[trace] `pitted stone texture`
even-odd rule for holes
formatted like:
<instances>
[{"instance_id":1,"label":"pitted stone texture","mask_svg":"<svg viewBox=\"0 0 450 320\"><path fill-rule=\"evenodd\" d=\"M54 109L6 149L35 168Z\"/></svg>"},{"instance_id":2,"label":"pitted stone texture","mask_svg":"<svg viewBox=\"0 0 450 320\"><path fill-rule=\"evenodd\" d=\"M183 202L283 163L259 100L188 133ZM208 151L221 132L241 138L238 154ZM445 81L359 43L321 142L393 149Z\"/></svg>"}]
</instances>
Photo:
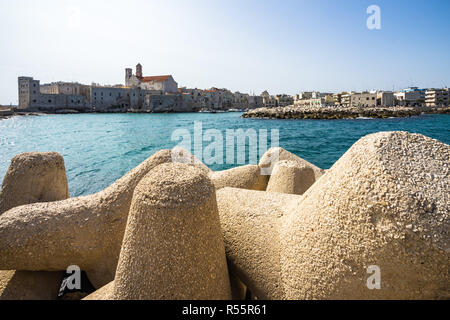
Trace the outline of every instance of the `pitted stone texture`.
<instances>
[{"instance_id":1,"label":"pitted stone texture","mask_svg":"<svg viewBox=\"0 0 450 320\"><path fill-rule=\"evenodd\" d=\"M114 287L114 281L111 281L111 282L92 293L81 300L112 300L113 293Z\"/></svg>"},{"instance_id":2,"label":"pitted stone texture","mask_svg":"<svg viewBox=\"0 0 450 320\"><path fill-rule=\"evenodd\" d=\"M61 282L64 275L64 271L56 272L43 272L21 271L0 271L0 300L55 300L57 297Z\"/></svg>"},{"instance_id":3,"label":"pitted stone texture","mask_svg":"<svg viewBox=\"0 0 450 320\"><path fill-rule=\"evenodd\" d=\"M37 202L46 202L67 199L69 195L68 185L63 157L56 152L45 153L32 152L28 153L23 153L14 157L3 181L2 188L0 192L0 214L14 207ZM10 271L0 270L0 300L47 300L56 299L59 288L64 274L63 271L55 272Z\"/></svg>"},{"instance_id":4,"label":"pitted stone texture","mask_svg":"<svg viewBox=\"0 0 450 320\"><path fill-rule=\"evenodd\" d=\"M63 157L59 154L55 152L41 153L37 152L21 153L14 157L6 174L3 181L0 193L0 215L10 209L21 205L39 202L49 202L69 198L69 192L64 161Z\"/></svg>"},{"instance_id":5,"label":"pitted stone texture","mask_svg":"<svg viewBox=\"0 0 450 320\"><path fill-rule=\"evenodd\" d=\"M115 279L114 290L114 299L174 300L183 299L231 299L231 293L224 247L217 207L215 188L204 169L179 163L160 165L150 172L137 186L133 198Z\"/></svg>"},{"instance_id":6,"label":"pitted stone texture","mask_svg":"<svg viewBox=\"0 0 450 320\"><path fill-rule=\"evenodd\" d=\"M172 149L172 162L175 163L182 163L189 164L197 166L202 169L207 173L212 173L213 171L209 168L201 161L198 159L191 153L187 150L181 147L177 146Z\"/></svg>"},{"instance_id":7,"label":"pitted stone texture","mask_svg":"<svg viewBox=\"0 0 450 320\"><path fill-rule=\"evenodd\" d=\"M10 269L36 271L53 271L64 270L71 265L78 265L81 269L86 271L90 280L94 286L98 288L113 280L120 251L128 214L134 189L138 182L152 169L157 165L171 161L171 150L163 150L158 152L110 186L102 191L92 195L53 202L32 204L14 208L0 215L0 269Z\"/></svg>"},{"instance_id":8,"label":"pitted stone texture","mask_svg":"<svg viewBox=\"0 0 450 320\"><path fill-rule=\"evenodd\" d=\"M295 161L299 162L302 165L312 168L314 171L316 181L326 172L322 169L301 158L286 150L282 148L278 147L273 147L268 150L263 156L260 160L259 164L260 168L264 169L265 174L269 175L273 172L274 167L278 161L286 160Z\"/></svg>"},{"instance_id":9,"label":"pitted stone texture","mask_svg":"<svg viewBox=\"0 0 450 320\"><path fill-rule=\"evenodd\" d=\"M450 146L422 135L403 132L383 132L364 137L352 146L336 164L316 183L305 193L296 213L287 217L282 228L283 252L281 262L286 299L423 299L450 298L449 218L450 210L449 195L450 185L449 174ZM381 290L369 290L365 284L369 276L367 269L371 264L381 268Z\"/></svg>"},{"instance_id":10,"label":"pitted stone texture","mask_svg":"<svg viewBox=\"0 0 450 320\"><path fill-rule=\"evenodd\" d=\"M243 166L234 168L228 170L213 172L210 175L210 179L211 178L217 190L227 187L240 188L245 189L265 191L268 181L268 176L261 175L261 171L258 165L247 165Z\"/></svg>"},{"instance_id":11,"label":"pitted stone texture","mask_svg":"<svg viewBox=\"0 0 450 320\"><path fill-rule=\"evenodd\" d=\"M315 175L314 170L310 167L300 163L301 162L295 161L281 160L276 163L269 181L267 188L267 192L275 192L301 195L306 192L315 181Z\"/></svg>"},{"instance_id":12,"label":"pitted stone texture","mask_svg":"<svg viewBox=\"0 0 450 320\"><path fill-rule=\"evenodd\" d=\"M230 188L225 188L217 191L217 199L226 252L230 267L230 272L236 274L249 289L254 294L260 299L282 299L284 296L281 278L280 253L281 252L280 233L283 217L289 213L291 208L296 208L289 203L297 203L301 200L301 196Z\"/></svg>"}]
</instances>

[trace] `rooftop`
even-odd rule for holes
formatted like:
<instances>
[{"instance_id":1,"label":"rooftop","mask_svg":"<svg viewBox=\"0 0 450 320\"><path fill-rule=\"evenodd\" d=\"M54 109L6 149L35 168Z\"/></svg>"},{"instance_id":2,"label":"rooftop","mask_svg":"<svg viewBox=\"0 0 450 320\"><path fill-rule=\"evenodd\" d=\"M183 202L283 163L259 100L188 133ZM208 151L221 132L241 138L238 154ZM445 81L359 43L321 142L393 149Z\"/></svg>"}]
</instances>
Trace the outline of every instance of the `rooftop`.
<instances>
[{"instance_id":1,"label":"rooftop","mask_svg":"<svg viewBox=\"0 0 450 320\"><path fill-rule=\"evenodd\" d=\"M153 82L151 81L162 82L167 81L171 75L162 75L160 76L155 76L139 77L139 81L140 80L143 82Z\"/></svg>"}]
</instances>

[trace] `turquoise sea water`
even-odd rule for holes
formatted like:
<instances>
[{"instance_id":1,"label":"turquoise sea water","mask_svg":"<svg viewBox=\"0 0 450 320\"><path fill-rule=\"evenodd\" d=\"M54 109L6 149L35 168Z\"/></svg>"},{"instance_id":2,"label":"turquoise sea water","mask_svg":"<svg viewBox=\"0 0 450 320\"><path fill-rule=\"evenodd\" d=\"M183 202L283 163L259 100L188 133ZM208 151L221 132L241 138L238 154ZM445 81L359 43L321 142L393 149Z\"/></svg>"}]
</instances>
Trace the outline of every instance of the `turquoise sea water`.
<instances>
[{"instance_id":1,"label":"turquoise sea water","mask_svg":"<svg viewBox=\"0 0 450 320\"><path fill-rule=\"evenodd\" d=\"M56 151L64 156L69 182L71 196L85 195L99 191L112 183L158 150L173 147L179 142L171 141L172 132L176 129L184 128L193 133L195 121L201 121L204 131L208 129L217 129L225 135L226 129L267 129L270 135L270 129L278 129L280 146L325 169L331 167L351 145L364 135L375 132L400 130L420 133L450 144L450 115L427 115L409 118L359 120L262 120L241 118L241 113L224 113L216 114L194 113L184 114L93 114L14 117L0 121L0 180L4 176L13 156L22 152L33 151ZM223 170L237 165L216 164L209 166L214 170ZM204 146L210 143L203 142Z\"/></svg>"}]
</instances>

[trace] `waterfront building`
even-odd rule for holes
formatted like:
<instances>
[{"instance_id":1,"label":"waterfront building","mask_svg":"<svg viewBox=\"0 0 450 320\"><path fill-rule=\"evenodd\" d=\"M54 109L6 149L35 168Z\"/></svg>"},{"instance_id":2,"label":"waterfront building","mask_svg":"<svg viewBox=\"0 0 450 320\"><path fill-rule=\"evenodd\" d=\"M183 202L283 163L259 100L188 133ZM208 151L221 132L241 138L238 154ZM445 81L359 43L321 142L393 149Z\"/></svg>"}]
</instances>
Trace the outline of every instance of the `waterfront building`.
<instances>
[{"instance_id":1,"label":"waterfront building","mask_svg":"<svg viewBox=\"0 0 450 320\"><path fill-rule=\"evenodd\" d=\"M315 99L311 98L309 99L305 99L297 100L294 105L298 107L320 107L325 105L325 98L319 98Z\"/></svg>"},{"instance_id":2,"label":"waterfront building","mask_svg":"<svg viewBox=\"0 0 450 320\"><path fill-rule=\"evenodd\" d=\"M304 91L293 96L293 104L296 106L318 106L316 105L326 106L335 105L337 97L333 97L333 93L322 93L318 91Z\"/></svg>"},{"instance_id":3,"label":"waterfront building","mask_svg":"<svg viewBox=\"0 0 450 320\"><path fill-rule=\"evenodd\" d=\"M269 94L267 90L261 94L262 100L263 98L263 103L264 107L271 108L273 108L277 106L275 98Z\"/></svg>"},{"instance_id":4,"label":"waterfront building","mask_svg":"<svg viewBox=\"0 0 450 320\"><path fill-rule=\"evenodd\" d=\"M445 106L449 105L450 101L449 96L449 88L440 89L436 89L432 88L434 89L427 89L425 95L425 102L426 106L432 107L433 106Z\"/></svg>"},{"instance_id":5,"label":"waterfront building","mask_svg":"<svg viewBox=\"0 0 450 320\"><path fill-rule=\"evenodd\" d=\"M341 105L342 105L346 107L352 106L350 107L375 107L377 104L377 93L375 92L364 92L360 93L350 92L349 93L343 94L341 96Z\"/></svg>"},{"instance_id":6,"label":"waterfront building","mask_svg":"<svg viewBox=\"0 0 450 320\"><path fill-rule=\"evenodd\" d=\"M280 94L275 96L275 100L277 108L278 107L282 107L289 106L294 104L294 99L292 96L285 94Z\"/></svg>"},{"instance_id":7,"label":"waterfront building","mask_svg":"<svg viewBox=\"0 0 450 320\"><path fill-rule=\"evenodd\" d=\"M342 92L344 93L336 93L332 94L332 98L334 106L340 106L342 102L342 95L347 93Z\"/></svg>"},{"instance_id":8,"label":"waterfront building","mask_svg":"<svg viewBox=\"0 0 450 320\"><path fill-rule=\"evenodd\" d=\"M248 108L252 109L257 108L263 107L264 106L263 99L261 96L254 95L250 95L248 98Z\"/></svg>"},{"instance_id":9,"label":"waterfront building","mask_svg":"<svg viewBox=\"0 0 450 320\"><path fill-rule=\"evenodd\" d=\"M395 104L398 105L402 106L417 105L421 105L425 103L425 89L420 89L417 87L410 87L398 92L394 92L395 100L396 100Z\"/></svg>"},{"instance_id":10,"label":"waterfront building","mask_svg":"<svg viewBox=\"0 0 450 320\"><path fill-rule=\"evenodd\" d=\"M351 96L356 93L352 91L348 92L345 92L341 94L341 105L345 107L349 107L351 104Z\"/></svg>"},{"instance_id":11,"label":"waterfront building","mask_svg":"<svg viewBox=\"0 0 450 320\"><path fill-rule=\"evenodd\" d=\"M394 106L394 93L390 91L379 91L375 94L377 94L377 99L376 97L377 102L376 105L379 106L384 106L389 107Z\"/></svg>"},{"instance_id":12,"label":"waterfront building","mask_svg":"<svg viewBox=\"0 0 450 320\"><path fill-rule=\"evenodd\" d=\"M154 90L161 91L164 93L178 93L178 85L175 81L171 75L143 76L143 69L141 64L136 65L136 74L133 74L131 68L125 68L125 84L127 87L138 88L145 90Z\"/></svg>"},{"instance_id":13,"label":"waterfront building","mask_svg":"<svg viewBox=\"0 0 450 320\"><path fill-rule=\"evenodd\" d=\"M36 80L31 77L18 77L18 88L19 102L18 109L45 109L49 110L64 109L74 109L78 110L87 108L89 104L88 98L89 94L89 90L84 85L82 91L80 85L78 94L74 94L72 90L67 93L69 94L62 93L54 94L50 92L49 86L45 86L43 92L41 92L40 80ZM66 87L70 87L72 84L68 83ZM73 86L78 86L78 84Z\"/></svg>"},{"instance_id":14,"label":"waterfront building","mask_svg":"<svg viewBox=\"0 0 450 320\"><path fill-rule=\"evenodd\" d=\"M377 95L376 93L368 92L364 92L360 93L356 93L351 95L351 106L356 107L375 107L377 104Z\"/></svg>"}]
</instances>

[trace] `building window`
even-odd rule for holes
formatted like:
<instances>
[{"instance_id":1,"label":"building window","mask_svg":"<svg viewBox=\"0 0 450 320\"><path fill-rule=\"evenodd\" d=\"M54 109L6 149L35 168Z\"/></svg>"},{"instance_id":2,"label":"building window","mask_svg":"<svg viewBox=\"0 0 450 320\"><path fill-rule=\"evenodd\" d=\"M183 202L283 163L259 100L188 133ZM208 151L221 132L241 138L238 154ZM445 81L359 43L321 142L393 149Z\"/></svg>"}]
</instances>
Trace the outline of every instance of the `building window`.
<instances>
[{"instance_id":1,"label":"building window","mask_svg":"<svg viewBox=\"0 0 450 320\"><path fill-rule=\"evenodd\" d=\"M53 100L48 100L49 103L53 102L51 101Z\"/></svg>"}]
</instances>

